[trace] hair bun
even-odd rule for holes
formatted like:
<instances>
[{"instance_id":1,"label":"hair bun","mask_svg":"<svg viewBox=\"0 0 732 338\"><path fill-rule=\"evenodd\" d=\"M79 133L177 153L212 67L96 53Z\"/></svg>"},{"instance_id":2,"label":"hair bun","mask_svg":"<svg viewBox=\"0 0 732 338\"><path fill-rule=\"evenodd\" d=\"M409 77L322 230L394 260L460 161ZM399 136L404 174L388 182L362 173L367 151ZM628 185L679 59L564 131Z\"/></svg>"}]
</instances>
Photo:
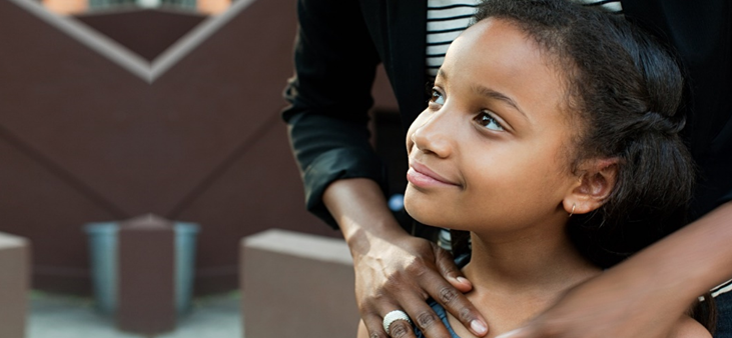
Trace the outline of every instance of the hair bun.
<instances>
[{"instance_id":1,"label":"hair bun","mask_svg":"<svg viewBox=\"0 0 732 338\"><path fill-rule=\"evenodd\" d=\"M640 119L636 122L635 128L636 130L646 132L658 132L669 135L676 135L685 127L685 117L675 121L673 117L653 111L649 111L642 114Z\"/></svg>"}]
</instances>

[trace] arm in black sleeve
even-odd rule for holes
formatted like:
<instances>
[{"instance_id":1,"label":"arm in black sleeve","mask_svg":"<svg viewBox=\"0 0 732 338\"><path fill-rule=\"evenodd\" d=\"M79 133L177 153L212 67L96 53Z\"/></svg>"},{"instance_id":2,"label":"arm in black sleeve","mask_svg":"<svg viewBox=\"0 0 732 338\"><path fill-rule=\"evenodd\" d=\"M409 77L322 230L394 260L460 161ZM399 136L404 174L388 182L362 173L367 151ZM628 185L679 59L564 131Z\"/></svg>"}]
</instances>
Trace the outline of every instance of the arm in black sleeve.
<instances>
[{"instance_id":1,"label":"arm in black sleeve","mask_svg":"<svg viewBox=\"0 0 732 338\"><path fill-rule=\"evenodd\" d=\"M368 127L368 111L373 103L371 92L376 67L380 61L377 52L367 29L357 1L327 0L298 0L299 26L295 46L295 75L289 82L285 92L285 98L290 104L282 114L287 123L292 148L304 182L307 209L335 228L336 223L322 202L322 195L329 184L338 179L361 177L372 179L384 187L386 178L384 166L371 147Z\"/></svg>"}]
</instances>

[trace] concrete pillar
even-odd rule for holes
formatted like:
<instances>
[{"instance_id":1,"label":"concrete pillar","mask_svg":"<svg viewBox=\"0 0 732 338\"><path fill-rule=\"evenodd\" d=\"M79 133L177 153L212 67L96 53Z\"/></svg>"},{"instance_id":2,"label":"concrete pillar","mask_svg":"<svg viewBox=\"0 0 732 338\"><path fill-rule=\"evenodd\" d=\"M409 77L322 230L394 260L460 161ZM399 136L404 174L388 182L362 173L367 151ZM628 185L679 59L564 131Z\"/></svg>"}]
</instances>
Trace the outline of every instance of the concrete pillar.
<instances>
[{"instance_id":1,"label":"concrete pillar","mask_svg":"<svg viewBox=\"0 0 732 338\"><path fill-rule=\"evenodd\" d=\"M148 335L153 335L174 330L176 322L175 297L175 236L172 222L152 215L132 219L121 223L118 235L118 274L119 278L118 289L118 307L116 315L117 325L120 330Z\"/></svg>"},{"instance_id":2,"label":"concrete pillar","mask_svg":"<svg viewBox=\"0 0 732 338\"><path fill-rule=\"evenodd\" d=\"M273 229L243 239L241 243L240 280L243 291L242 303L245 338L293 337L355 337L359 318L354 293L354 274L350 252L343 240Z\"/></svg>"},{"instance_id":3,"label":"concrete pillar","mask_svg":"<svg viewBox=\"0 0 732 338\"><path fill-rule=\"evenodd\" d=\"M30 271L29 267L31 250L29 241L24 238L0 232L0 338L21 338L25 336L26 319L28 307L28 292L30 288Z\"/></svg>"}]
</instances>

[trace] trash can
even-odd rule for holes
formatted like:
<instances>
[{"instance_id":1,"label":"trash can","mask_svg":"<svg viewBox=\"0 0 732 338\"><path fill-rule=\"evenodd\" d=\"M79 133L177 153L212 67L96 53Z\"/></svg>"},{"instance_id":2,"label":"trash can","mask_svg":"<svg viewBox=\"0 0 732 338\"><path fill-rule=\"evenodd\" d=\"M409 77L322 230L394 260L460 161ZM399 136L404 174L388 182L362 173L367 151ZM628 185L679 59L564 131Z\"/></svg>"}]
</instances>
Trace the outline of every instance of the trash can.
<instances>
[{"instance_id":1,"label":"trash can","mask_svg":"<svg viewBox=\"0 0 732 338\"><path fill-rule=\"evenodd\" d=\"M175 255L176 271L175 283L176 309L179 315L190 309L194 282L196 238L200 228L196 223L188 223L178 222L174 224L175 238L175 245L176 251Z\"/></svg>"},{"instance_id":2,"label":"trash can","mask_svg":"<svg viewBox=\"0 0 732 338\"><path fill-rule=\"evenodd\" d=\"M87 223L84 228L88 236L93 290L97 310L106 315L111 315L116 312L118 303L118 239L119 223L115 222ZM174 283L170 286L175 288L175 309L178 314L183 314L191 308L195 269L196 238L200 228L198 224L183 222L175 222L173 228L175 241L174 245L175 249L175 274Z\"/></svg>"},{"instance_id":3,"label":"trash can","mask_svg":"<svg viewBox=\"0 0 732 338\"><path fill-rule=\"evenodd\" d=\"M90 223L85 226L85 230L88 235L93 293L97 310L104 314L111 315L116 311L117 292L117 233L119 228L117 223L111 222L104 223Z\"/></svg>"}]
</instances>

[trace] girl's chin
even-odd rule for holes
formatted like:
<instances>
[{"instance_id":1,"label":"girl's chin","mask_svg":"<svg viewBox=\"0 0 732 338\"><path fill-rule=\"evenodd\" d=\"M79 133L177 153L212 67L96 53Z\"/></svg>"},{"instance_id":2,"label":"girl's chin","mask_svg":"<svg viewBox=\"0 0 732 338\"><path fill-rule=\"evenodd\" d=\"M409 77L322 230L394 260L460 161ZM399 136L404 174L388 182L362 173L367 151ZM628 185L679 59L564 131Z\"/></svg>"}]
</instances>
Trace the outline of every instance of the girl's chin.
<instances>
[{"instance_id":1,"label":"girl's chin","mask_svg":"<svg viewBox=\"0 0 732 338\"><path fill-rule=\"evenodd\" d=\"M404 207L406 211L412 219L422 224L440 228L465 231L474 231L482 229L486 226L483 222L479 223L472 222L457 215L446 212L444 205L439 205L433 201L416 199L410 199L405 196Z\"/></svg>"},{"instance_id":2,"label":"girl's chin","mask_svg":"<svg viewBox=\"0 0 732 338\"><path fill-rule=\"evenodd\" d=\"M430 209L425 206L410 200L405 197L404 203L404 207L405 211L409 214L411 218L423 224L431 224L434 222L428 222L432 219L427 211Z\"/></svg>"},{"instance_id":3,"label":"girl's chin","mask_svg":"<svg viewBox=\"0 0 732 338\"><path fill-rule=\"evenodd\" d=\"M438 206L428 204L416 203L413 200L411 204L405 197L404 208L410 216L416 221L422 224L444 228L453 228L451 224L456 223L449 220L443 209Z\"/></svg>"}]
</instances>

